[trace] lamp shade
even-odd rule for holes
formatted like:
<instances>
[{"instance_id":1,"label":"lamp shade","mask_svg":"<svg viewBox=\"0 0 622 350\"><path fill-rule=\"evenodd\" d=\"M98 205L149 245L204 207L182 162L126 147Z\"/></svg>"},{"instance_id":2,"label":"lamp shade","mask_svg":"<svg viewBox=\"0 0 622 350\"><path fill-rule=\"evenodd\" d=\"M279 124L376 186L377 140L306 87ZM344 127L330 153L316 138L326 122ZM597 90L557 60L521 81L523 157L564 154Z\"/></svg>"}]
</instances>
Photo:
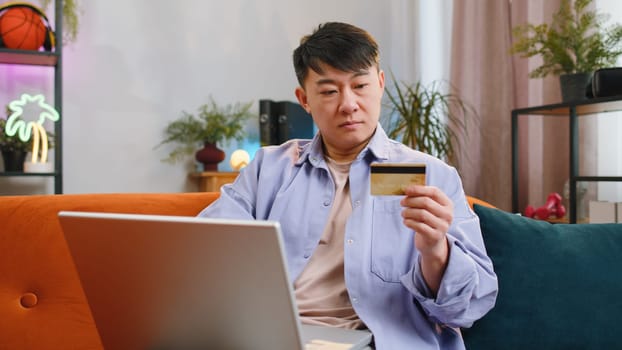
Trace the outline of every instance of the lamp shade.
<instances>
[{"instance_id":1,"label":"lamp shade","mask_svg":"<svg viewBox=\"0 0 622 350\"><path fill-rule=\"evenodd\" d=\"M245 150L239 149L234 151L231 155L230 160L230 165L233 170L238 171L244 167L250 162L250 158L249 154Z\"/></svg>"}]
</instances>

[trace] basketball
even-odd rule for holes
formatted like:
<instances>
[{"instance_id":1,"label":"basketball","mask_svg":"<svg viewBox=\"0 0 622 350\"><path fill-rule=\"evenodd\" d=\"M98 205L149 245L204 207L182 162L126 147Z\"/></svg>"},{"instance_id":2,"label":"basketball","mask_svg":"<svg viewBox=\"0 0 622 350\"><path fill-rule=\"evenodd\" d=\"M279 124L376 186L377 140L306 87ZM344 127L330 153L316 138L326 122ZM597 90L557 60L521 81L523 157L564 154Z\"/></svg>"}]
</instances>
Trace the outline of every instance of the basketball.
<instances>
[{"instance_id":1,"label":"basketball","mask_svg":"<svg viewBox=\"0 0 622 350\"><path fill-rule=\"evenodd\" d=\"M38 13L27 7L12 7L0 14L0 39L4 47L13 49L38 50L44 44L46 32L46 27Z\"/></svg>"}]
</instances>

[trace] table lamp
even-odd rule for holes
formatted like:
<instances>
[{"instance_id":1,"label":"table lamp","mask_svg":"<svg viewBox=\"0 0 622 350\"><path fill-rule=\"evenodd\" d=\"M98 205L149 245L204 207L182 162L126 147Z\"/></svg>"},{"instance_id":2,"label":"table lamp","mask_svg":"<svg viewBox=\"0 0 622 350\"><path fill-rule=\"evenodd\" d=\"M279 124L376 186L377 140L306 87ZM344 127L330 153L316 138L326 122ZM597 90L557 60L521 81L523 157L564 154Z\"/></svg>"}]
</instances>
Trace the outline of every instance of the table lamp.
<instances>
[{"instance_id":1,"label":"table lamp","mask_svg":"<svg viewBox=\"0 0 622 350\"><path fill-rule=\"evenodd\" d=\"M230 164L231 168L235 171L238 171L244 167L250 162L250 158L249 153L242 149L239 149L234 151L231 155L230 160Z\"/></svg>"}]
</instances>

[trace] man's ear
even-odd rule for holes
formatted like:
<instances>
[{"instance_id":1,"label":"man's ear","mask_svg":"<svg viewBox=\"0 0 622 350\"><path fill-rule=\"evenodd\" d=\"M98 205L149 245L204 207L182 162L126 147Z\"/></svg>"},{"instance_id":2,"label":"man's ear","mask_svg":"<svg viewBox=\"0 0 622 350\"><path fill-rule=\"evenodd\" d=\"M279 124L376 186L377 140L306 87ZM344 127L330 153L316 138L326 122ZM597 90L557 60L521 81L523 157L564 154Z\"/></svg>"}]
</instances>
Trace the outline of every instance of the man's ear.
<instances>
[{"instance_id":1,"label":"man's ear","mask_svg":"<svg viewBox=\"0 0 622 350\"><path fill-rule=\"evenodd\" d=\"M302 87L301 88L300 86L296 88L295 93L296 96L300 105L304 108L306 112L310 114L311 112L307 99L307 95L305 91Z\"/></svg>"},{"instance_id":2,"label":"man's ear","mask_svg":"<svg viewBox=\"0 0 622 350\"><path fill-rule=\"evenodd\" d=\"M385 75L383 70L379 70L378 74L379 78L380 86L381 89L384 89L385 85Z\"/></svg>"}]
</instances>

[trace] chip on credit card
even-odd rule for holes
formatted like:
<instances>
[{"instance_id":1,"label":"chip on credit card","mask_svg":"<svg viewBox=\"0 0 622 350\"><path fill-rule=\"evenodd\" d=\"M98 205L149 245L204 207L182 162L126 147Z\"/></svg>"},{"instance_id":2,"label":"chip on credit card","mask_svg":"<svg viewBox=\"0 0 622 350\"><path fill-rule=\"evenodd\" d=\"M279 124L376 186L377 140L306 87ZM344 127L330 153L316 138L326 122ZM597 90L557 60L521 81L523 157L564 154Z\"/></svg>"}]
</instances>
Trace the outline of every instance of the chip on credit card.
<instances>
[{"instance_id":1,"label":"chip on credit card","mask_svg":"<svg viewBox=\"0 0 622 350\"><path fill-rule=\"evenodd\" d=\"M425 185L425 178L426 168L425 164L414 163L371 163L371 195L404 195L404 188L410 184Z\"/></svg>"}]
</instances>

